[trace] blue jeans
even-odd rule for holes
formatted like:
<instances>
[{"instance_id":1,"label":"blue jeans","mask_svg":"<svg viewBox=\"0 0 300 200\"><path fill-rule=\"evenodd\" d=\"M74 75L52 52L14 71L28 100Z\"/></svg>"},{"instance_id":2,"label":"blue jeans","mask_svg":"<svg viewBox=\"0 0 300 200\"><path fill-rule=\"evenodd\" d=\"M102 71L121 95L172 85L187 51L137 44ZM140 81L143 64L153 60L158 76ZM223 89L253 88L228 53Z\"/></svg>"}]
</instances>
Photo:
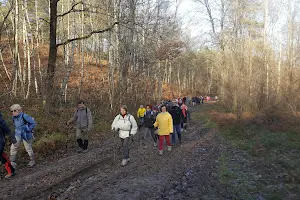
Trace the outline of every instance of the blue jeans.
<instances>
[{"instance_id":1,"label":"blue jeans","mask_svg":"<svg viewBox=\"0 0 300 200\"><path fill-rule=\"evenodd\" d=\"M172 140L172 144L176 144L176 133L178 136L179 141L181 144L181 124L176 124L178 125L173 125L173 129Z\"/></svg>"}]
</instances>

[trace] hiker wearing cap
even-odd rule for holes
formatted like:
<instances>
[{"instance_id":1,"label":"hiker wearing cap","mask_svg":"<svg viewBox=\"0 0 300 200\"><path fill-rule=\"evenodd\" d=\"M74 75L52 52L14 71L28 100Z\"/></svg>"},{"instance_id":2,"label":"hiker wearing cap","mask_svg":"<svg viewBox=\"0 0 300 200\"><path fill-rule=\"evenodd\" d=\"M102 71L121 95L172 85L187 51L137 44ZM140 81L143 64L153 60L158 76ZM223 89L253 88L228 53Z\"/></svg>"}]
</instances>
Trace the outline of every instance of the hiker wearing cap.
<instances>
[{"instance_id":1,"label":"hiker wearing cap","mask_svg":"<svg viewBox=\"0 0 300 200\"><path fill-rule=\"evenodd\" d=\"M166 105L162 105L160 109L161 109L161 112L157 115L156 120L153 126L158 128L159 142L159 155L163 155L163 146L164 140L166 140L168 148L168 151L171 151L172 148L170 140L170 134L174 133L173 132L173 124L171 115L167 112L167 108Z\"/></svg>"},{"instance_id":2,"label":"hiker wearing cap","mask_svg":"<svg viewBox=\"0 0 300 200\"><path fill-rule=\"evenodd\" d=\"M129 154L129 141L131 136L136 134L138 128L137 123L134 117L130 114L128 112L127 106L124 105L120 107L120 114L119 114L115 117L113 122L111 126L111 129L118 132L121 139L121 141L123 149L123 157L121 165L124 166L130 161Z\"/></svg>"},{"instance_id":3,"label":"hiker wearing cap","mask_svg":"<svg viewBox=\"0 0 300 200\"><path fill-rule=\"evenodd\" d=\"M13 146L17 142L14 135L10 130L6 123L2 117L1 112L0 114L0 160L3 165L4 165L7 172L7 174L5 177L5 178L9 178L15 175L15 170L11 164L10 160L4 152L5 144L5 137L6 133L8 136L9 134L10 140L13 144Z\"/></svg>"},{"instance_id":4,"label":"hiker wearing cap","mask_svg":"<svg viewBox=\"0 0 300 200\"><path fill-rule=\"evenodd\" d=\"M80 100L77 105L77 109L73 115L73 116L68 122L67 120L67 125L74 122L76 123L76 139L79 147L78 151L79 153L83 151L83 152L87 152L88 147L88 143L89 133L91 131L93 122L92 115L90 109L85 106L84 101Z\"/></svg>"},{"instance_id":5,"label":"hiker wearing cap","mask_svg":"<svg viewBox=\"0 0 300 200\"><path fill-rule=\"evenodd\" d=\"M16 143L11 145L10 152L10 160L13 167L16 168L16 159L17 153L21 143L22 142L30 158L30 161L27 166L32 168L35 164L35 158L34 153L32 147L34 138L33 134L33 130L36 125L36 124L33 118L27 114L23 113L22 110L21 106L19 104L15 104L10 107L10 108L12 115L13 124L15 129L14 130L14 134L16 141Z\"/></svg>"}]
</instances>

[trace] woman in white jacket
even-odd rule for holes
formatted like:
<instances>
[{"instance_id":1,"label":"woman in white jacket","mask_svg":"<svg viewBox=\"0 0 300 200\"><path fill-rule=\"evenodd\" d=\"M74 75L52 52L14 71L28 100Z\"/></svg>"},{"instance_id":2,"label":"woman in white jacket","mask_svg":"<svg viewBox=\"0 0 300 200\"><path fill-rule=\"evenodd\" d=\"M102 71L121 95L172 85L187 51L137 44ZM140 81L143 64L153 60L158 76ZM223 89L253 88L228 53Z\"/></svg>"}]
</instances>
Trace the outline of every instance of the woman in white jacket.
<instances>
[{"instance_id":1,"label":"woman in white jacket","mask_svg":"<svg viewBox=\"0 0 300 200\"><path fill-rule=\"evenodd\" d=\"M129 144L130 136L135 135L137 132L138 127L135 118L127 112L127 105L126 107L125 105L120 107L120 114L117 115L114 120L111 126L112 126L112 130L118 131L119 132L119 136L121 139L123 150L123 159L121 165L124 166L127 164L130 159L129 156Z\"/></svg>"}]
</instances>

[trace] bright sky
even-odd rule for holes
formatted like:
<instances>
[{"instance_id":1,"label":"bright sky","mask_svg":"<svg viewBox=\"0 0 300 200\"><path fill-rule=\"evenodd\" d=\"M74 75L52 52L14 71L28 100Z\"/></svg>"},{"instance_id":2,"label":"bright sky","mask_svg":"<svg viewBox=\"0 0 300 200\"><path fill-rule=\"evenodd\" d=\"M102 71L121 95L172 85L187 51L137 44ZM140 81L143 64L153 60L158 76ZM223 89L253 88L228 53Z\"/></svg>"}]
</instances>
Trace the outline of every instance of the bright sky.
<instances>
[{"instance_id":1,"label":"bright sky","mask_svg":"<svg viewBox=\"0 0 300 200\"><path fill-rule=\"evenodd\" d=\"M190 36L192 37L192 42L193 46L197 49L201 46L205 44L209 39L210 25L209 25L207 20L206 13L202 11L200 11L204 8L201 9L199 3L195 3L194 0L182 0L178 10L179 16L182 20L184 32Z\"/></svg>"},{"instance_id":2,"label":"bright sky","mask_svg":"<svg viewBox=\"0 0 300 200\"><path fill-rule=\"evenodd\" d=\"M187 33L189 33L193 38L198 37L202 42L205 41L205 38L209 38L208 35L211 29L208 19L205 12L205 8L200 8L200 4L193 2L196 0L182 0L178 11L179 15L183 22L183 27ZM272 41L280 42L281 38L287 35L285 26L282 26L286 23L287 17L287 0L269 0L269 17L268 21L269 31L268 33L270 42ZM291 0L292 4L292 14L298 5L300 8L299 0ZM262 12L264 8L262 3Z\"/></svg>"},{"instance_id":3,"label":"bright sky","mask_svg":"<svg viewBox=\"0 0 300 200\"><path fill-rule=\"evenodd\" d=\"M181 18L182 16L183 20L183 25L185 29L189 30L192 37L199 36L199 32L201 28L201 24L199 22L201 17L197 11L196 7L197 7L193 0L182 0L181 5L180 3L179 12Z\"/></svg>"}]
</instances>

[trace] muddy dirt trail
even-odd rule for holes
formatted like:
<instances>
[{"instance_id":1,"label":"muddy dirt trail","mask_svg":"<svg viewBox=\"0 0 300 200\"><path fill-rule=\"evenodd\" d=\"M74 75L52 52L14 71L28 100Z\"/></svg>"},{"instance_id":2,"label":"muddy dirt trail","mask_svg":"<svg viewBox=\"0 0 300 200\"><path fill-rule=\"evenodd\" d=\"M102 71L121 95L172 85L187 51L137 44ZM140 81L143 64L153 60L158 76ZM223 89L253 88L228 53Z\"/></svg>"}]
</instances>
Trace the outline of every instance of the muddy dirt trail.
<instances>
[{"instance_id":1,"label":"muddy dirt trail","mask_svg":"<svg viewBox=\"0 0 300 200\"><path fill-rule=\"evenodd\" d=\"M65 158L51 161L46 164L38 164L32 169L23 170L10 180L1 180L0 195L0 199L14 199L18 200L25 199L31 200L38 199L51 199L69 199L73 200L82 199L88 200L97 199L106 200L165 199L227 199L221 194L227 194L219 184L216 175L217 160L220 152L220 146L214 131L203 127L200 121L192 120L189 125L188 131L183 133L183 143L174 147L171 152L165 150L163 156L158 155L157 147L154 147L150 137L146 142L148 145L144 148L137 139L130 144L130 154L131 160L127 166L121 168L121 149L117 150L116 160L114 157L114 147L120 142L118 138L113 137L101 143L92 145L90 151L84 154L75 153ZM201 112L202 107L207 105L202 105L190 109L193 113Z\"/></svg>"}]
</instances>

